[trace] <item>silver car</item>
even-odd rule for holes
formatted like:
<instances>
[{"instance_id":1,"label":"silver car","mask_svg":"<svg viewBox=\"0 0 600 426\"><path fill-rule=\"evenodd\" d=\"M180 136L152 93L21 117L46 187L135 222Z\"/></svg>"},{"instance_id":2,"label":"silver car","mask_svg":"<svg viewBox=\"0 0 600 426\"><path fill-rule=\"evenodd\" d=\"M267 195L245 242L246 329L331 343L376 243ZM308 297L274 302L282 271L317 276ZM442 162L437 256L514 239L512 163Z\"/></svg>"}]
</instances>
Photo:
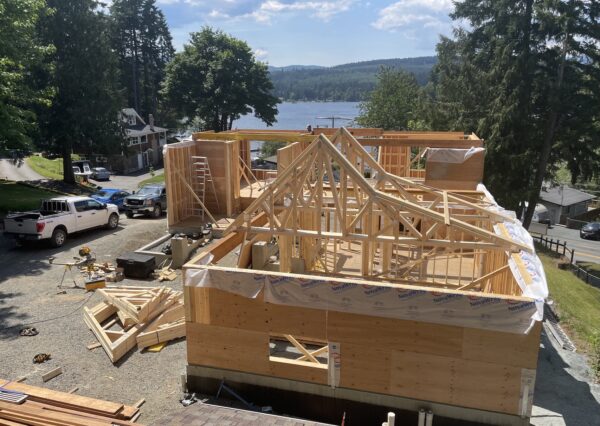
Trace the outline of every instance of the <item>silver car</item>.
<instances>
[{"instance_id":1,"label":"silver car","mask_svg":"<svg viewBox=\"0 0 600 426\"><path fill-rule=\"evenodd\" d=\"M90 178L96 180L110 180L110 172L106 169L102 167L96 167L91 169L91 174Z\"/></svg>"}]
</instances>

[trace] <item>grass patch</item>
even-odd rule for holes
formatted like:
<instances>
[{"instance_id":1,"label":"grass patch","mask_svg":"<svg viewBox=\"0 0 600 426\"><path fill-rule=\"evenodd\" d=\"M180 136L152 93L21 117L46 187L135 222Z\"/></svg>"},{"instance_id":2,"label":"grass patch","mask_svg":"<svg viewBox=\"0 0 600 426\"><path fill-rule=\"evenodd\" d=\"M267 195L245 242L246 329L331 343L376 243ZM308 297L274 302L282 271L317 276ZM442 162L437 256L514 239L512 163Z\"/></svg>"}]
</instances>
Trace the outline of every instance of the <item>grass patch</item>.
<instances>
[{"instance_id":1,"label":"grass patch","mask_svg":"<svg viewBox=\"0 0 600 426\"><path fill-rule=\"evenodd\" d=\"M141 187L148 184L163 183L164 183L165 179L164 174L159 174L144 180L139 183L138 186Z\"/></svg>"},{"instance_id":2,"label":"grass patch","mask_svg":"<svg viewBox=\"0 0 600 426\"><path fill-rule=\"evenodd\" d=\"M37 173L49 179L59 180L63 180L63 162L62 158L52 159L47 159L40 156L31 156L26 159L27 165Z\"/></svg>"},{"instance_id":3,"label":"grass patch","mask_svg":"<svg viewBox=\"0 0 600 426\"><path fill-rule=\"evenodd\" d=\"M588 272L593 275L600 276L600 264L595 263L579 262L578 261L577 265Z\"/></svg>"},{"instance_id":4,"label":"grass patch","mask_svg":"<svg viewBox=\"0 0 600 426\"><path fill-rule=\"evenodd\" d=\"M550 297L554 300L556 309L561 322L570 333L572 338L589 353L595 373L600 378L600 289L585 283L569 271L559 269L556 265L556 260L540 253L540 258L544 266L550 293Z\"/></svg>"},{"instance_id":5,"label":"grass patch","mask_svg":"<svg viewBox=\"0 0 600 426\"><path fill-rule=\"evenodd\" d=\"M39 208L42 199L56 197L56 193L36 188L34 188L11 181L0 181L0 213L5 214L9 211L25 211Z\"/></svg>"}]
</instances>

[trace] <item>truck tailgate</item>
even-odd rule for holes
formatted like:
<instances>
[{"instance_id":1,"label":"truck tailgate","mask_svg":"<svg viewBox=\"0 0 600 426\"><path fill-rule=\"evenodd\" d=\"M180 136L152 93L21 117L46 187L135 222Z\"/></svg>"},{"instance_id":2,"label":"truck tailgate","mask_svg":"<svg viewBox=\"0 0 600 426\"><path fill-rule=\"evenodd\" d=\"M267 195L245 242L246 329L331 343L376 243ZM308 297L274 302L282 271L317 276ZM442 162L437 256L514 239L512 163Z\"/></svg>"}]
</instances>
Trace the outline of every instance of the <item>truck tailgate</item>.
<instances>
[{"instance_id":1,"label":"truck tailgate","mask_svg":"<svg viewBox=\"0 0 600 426\"><path fill-rule=\"evenodd\" d=\"M4 231L8 233L25 234L37 234L37 223L39 219L39 215L38 218L25 217L11 218L6 218L4 221Z\"/></svg>"}]
</instances>

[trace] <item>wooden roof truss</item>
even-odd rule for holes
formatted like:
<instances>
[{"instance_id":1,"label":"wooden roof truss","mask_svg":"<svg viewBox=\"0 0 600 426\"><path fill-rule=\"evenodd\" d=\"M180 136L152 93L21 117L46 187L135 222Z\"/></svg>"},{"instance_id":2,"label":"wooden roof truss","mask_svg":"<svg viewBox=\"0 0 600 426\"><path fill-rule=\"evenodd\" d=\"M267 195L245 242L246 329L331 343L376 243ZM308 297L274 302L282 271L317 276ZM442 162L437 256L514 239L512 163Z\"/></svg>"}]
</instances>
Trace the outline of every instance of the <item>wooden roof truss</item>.
<instances>
[{"instance_id":1,"label":"wooden roof truss","mask_svg":"<svg viewBox=\"0 0 600 426\"><path fill-rule=\"evenodd\" d=\"M322 134L315 138L308 146L246 210L231 223L226 232L241 231L249 238L265 235L278 237L282 272L289 272L290 262L284 258L293 256L293 252L305 260L308 269L330 273L336 273L335 265L327 265L327 251L335 253L343 241L349 249L353 243L361 243L362 261L361 272L362 276L402 279L417 275L419 281L435 282L439 267L429 265L430 280L426 278L428 264L435 260L459 258L469 256L473 270L466 281L458 277L458 286L467 285L491 272L481 267L482 259L477 257L480 253L530 251L529 247L493 231L492 225L508 218L492 208L488 203L429 187L386 172L346 129L341 128L330 138ZM259 227L251 223L252 218L262 212L268 216L267 223ZM447 283L451 272L446 271L443 282ZM394 196L389 193L390 188L396 191ZM461 259L459 269L464 270ZM370 179L365 178L365 173L370 174Z\"/></svg>"}]
</instances>

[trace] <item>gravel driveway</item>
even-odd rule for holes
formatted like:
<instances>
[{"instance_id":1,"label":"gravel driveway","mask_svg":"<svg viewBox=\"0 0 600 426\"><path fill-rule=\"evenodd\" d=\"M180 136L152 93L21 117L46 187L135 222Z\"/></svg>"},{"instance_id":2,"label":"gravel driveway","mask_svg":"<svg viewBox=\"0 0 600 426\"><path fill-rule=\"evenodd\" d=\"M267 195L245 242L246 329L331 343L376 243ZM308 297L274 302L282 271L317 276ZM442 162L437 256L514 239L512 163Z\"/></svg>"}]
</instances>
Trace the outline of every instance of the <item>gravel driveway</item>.
<instances>
[{"instance_id":1,"label":"gravel driveway","mask_svg":"<svg viewBox=\"0 0 600 426\"><path fill-rule=\"evenodd\" d=\"M78 289L67 289L65 294L58 294L57 286L64 271L63 267L49 264L47 258L54 255L58 261L70 261L81 245L87 245L95 252L98 260L115 262L116 257L128 251L132 251L163 235L166 231L166 219L155 220L143 218L127 219L121 215L121 224L117 230L96 230L72 237L63 249L52 249L43 245L17 249L12 241L0 237L0 378L9 379L27 376L26 383L66 391L78 386L79 394L131 404L142 398L146 399L140 421L148 425L173 410L181 410L180 376L186 364L185 341L172 342L159 353L141 353L135 349L113 366L101 347L90 351L85 347L96 340L83 321L82 306L93 306L101 300L99 295ZM544 334L540 352L532 424L539 426L593 424L600 424L600 386L594 384L584 356L562 350ZM58 366L62 366L63 374L44 384L41 379L42 374ZM21 337L18 330L30 323L39 330L39 335L32 337ZM41 352L50 353L53 359L43 364L32 364L33 355ZM120 284L155 286L158 282L126 279ZM178 290L183 288L179 277L175 281L164 284ZM67 274L66 285L71 282Z\"/></svg>"},{"instance_id":2,"label":"gravel driveway","mask_svg":"<svg viewBox=\"0 0 600 426\"><path fill-rule=\"evenodd\" d=\"M116 257L125 252L134 250L166 233L166 219L127 219L122 215L120 227L115 230L95 230L72 237L63 249L53 249L43 245L17 249L12 241L0 237L0 378L12 379L27 375L26 383L66 391L78 386L79 394L131 404L142 398L146 399L140 422L147 423L162 416L167 411L181 407L178 401L180 397L179 378L185 367L185 341L172 342L159 353L143 353L133 350L114 366L101 348L90 351L85 346L97 341L83 321L82 306L93 306L101 300L99 295L72 288L66 290L66 294L58 294L57 286L64 271L62 266L48 264L47 258L54 255L57 261L70 261L82 245L87 245L95 252L98 260L115 262ZM43 384L40 375L59 366L63 367L63 374ZM19 337L20 328L32 322L40 334L33 337ZM50 353L53 359L43 364L33 364L32 359L36 353ZM158 281L142 281L126 279L122 285L158 285ZM165 284L175 289L181 290L181 278ZM66 285L73 283L67 273Z\"/></svg>"}]
</instances>

